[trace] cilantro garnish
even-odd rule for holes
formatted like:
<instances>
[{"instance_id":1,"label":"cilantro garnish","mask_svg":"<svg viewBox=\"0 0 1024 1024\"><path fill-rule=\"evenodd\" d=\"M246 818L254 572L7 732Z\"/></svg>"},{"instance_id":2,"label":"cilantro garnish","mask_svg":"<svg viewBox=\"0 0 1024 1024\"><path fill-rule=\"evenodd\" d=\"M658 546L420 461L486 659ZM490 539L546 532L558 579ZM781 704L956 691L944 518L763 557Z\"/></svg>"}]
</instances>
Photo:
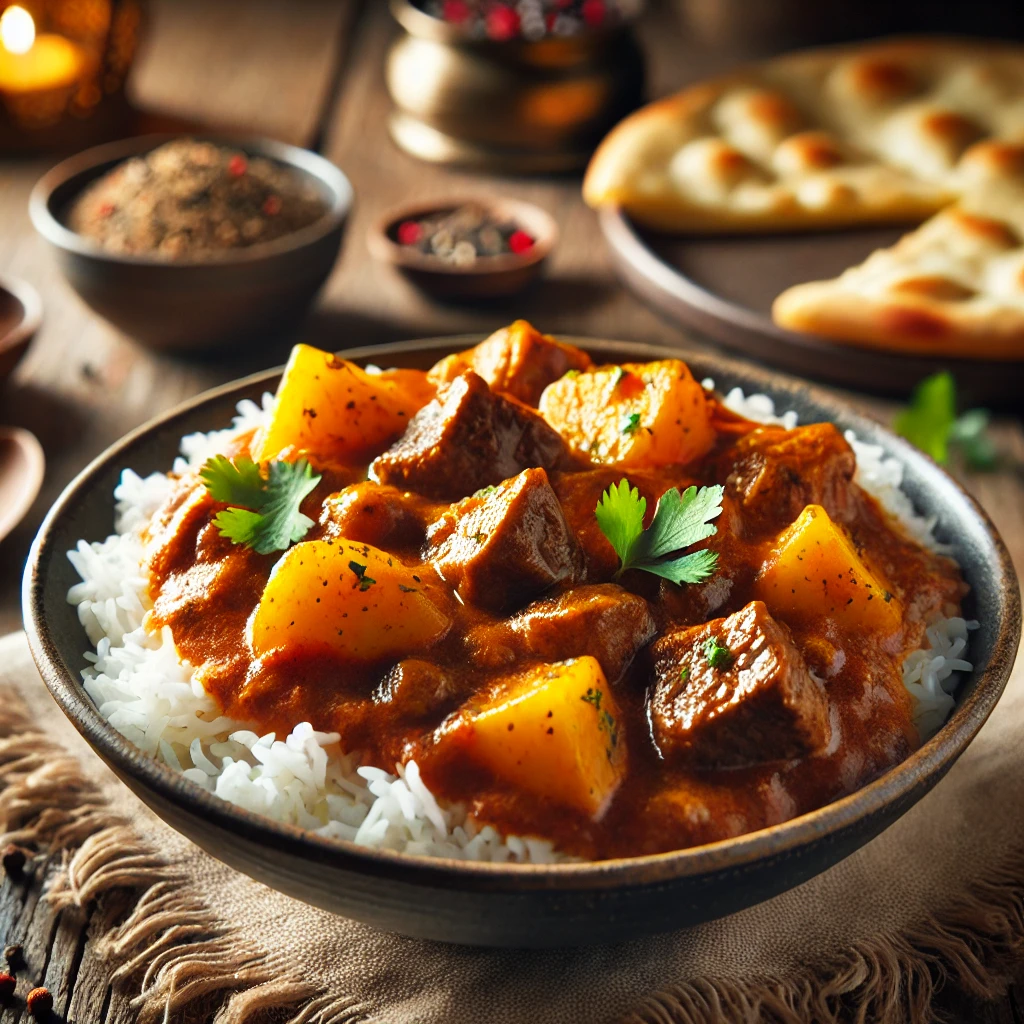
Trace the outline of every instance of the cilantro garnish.
<instances>
[{"instance_id":1,"label":"cilantro garnish","mask_svg":"<svg viewBox=\"0 0 1024 1024\"><path fill-rule=\"evenodd\" d=\"M621 428L621 432L626 435L632 435L639 428L641 417L639 413L631 413L624 417L623 424Z\"/></svg>"},{"instance_id":2,"label":"cilantro garnish","mask_svg":"<svg viewBox=\"0 0 1024 1024\"><path fill-rule=\"evenodd\" d=\"M717 564L718 553L705 549L680 556L676 553L713 535L718 530L709 522L720 514L723 488L719 486L697 488L692 485L681 494L676 488L666 491L659 500L652 523L648 529L643 528L646 500L624 477L617 485L612 485L602 496L595 510L598 524L620 558L616 579L629 569L641 569L679 584L699 582L712 574Z\"/></svg>"},{"instance_id":3,"label":"cilantro garnish","mask_svg":"<svg viewBox=\"0 0 1024 1024\"><path fill-rule=\"evenodd\" d=\"M367 566L352 560L348 564L359 580L359 588L361 592L364 592L377 582L375 579L366 575Z\"/></svg>"},{"instance_id":4,"label":"cilantro garnish","mask_svg":"<svg viewBox=\"0 0 1024 1024\"><path fill-rule=\"evenodd\" d=\"M898 414L894 422L895 431L942 465L948 464L951 447L959 449L968 465L975 469L990 469L996 464L996 452L991 439L988 435L989 413L982 409L968 410L958 417L956 413L957 401L955 380L949 372L941 372L925 379L915 389L909 407Z\"/></svg>"},{"instance_id":5,"label":"cilantro garnish","mask_svg":"<svg viewBox=\"0 0 1024 1024\"><path fill-rule=\"evenodd\" d=\"M299 511L302 500L313 490L321 478L314 474L306 459L293 462L273 461L268 464L265 477L259 466L246 456L232 461L219 454L209 459L199 472L211 497L232 507L218 513L214 520L220 534L236 544L243 544L262 554L283 550L303 538L313 524L312 520Z\"/></svg>"},{"instance_id":6,"label":"cilantro garnish","mask_svg":"<svg viewBox=\"0 0 1024 1024\"><path fill-rule=\"evenodd\" d=\"M728 647L721 645L715 637L710 637L705 644L705 655L709 664L713 668L727 668L733 663L733 657L731 652Z\"/></svg>"}]
</instances>

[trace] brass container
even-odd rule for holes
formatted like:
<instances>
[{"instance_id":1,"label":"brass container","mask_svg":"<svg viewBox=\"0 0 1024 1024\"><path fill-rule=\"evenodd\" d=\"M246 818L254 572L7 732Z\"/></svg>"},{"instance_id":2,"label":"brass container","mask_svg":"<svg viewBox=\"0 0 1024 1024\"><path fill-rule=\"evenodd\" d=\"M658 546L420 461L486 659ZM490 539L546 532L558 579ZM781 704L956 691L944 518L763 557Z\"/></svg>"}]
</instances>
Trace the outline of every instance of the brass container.
<instances>
[{"instance_id":1,"label":"brass container","mask_svg":"<svg viewBox=\"0 0 1024 1024\"><path fill-rule=\"evenodd\" d=\"M642 101L644 79L642 54L628 25L570 36L501 42L468 39L462 30L427 14L407 0L391 0L391 11L406 31L391 47L386 64L387 85L395 106L389 127L396 143L412 155L431 162L466 165L484 170L522 173L566 171L581 168L608 129Z\"/></svg>"}]
</instances>

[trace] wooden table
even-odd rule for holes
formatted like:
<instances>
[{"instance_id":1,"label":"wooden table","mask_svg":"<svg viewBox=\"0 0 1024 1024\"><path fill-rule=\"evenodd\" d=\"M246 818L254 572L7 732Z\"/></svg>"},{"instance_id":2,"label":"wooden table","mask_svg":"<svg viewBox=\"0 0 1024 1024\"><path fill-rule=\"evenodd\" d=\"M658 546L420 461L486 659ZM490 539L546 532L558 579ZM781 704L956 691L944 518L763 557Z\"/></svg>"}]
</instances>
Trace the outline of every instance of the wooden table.
<instances>
[{"instance_id":1,"label":"wooden table","mask_svg":"<svg viewBox=\"0 0 1024 1024\"><path fill-rule=\"evenodd\" d=\"M324 152L349 174L358 198L343 252L317 309L296 336L327 349L456 332L488 332L519 315L548 331L674 343L684 338L617 285L593 214L580 202L578 179L540 180L485 178L420 164L397 150L386 137L385 118L390 105L383 87L382 57L395 29L380 1L165 0L151 5L151 34L133 82L139 104L186 118L202 115L207 122L240 125L305 146L322 140ZM45 487L28 518L0 547L0 634L20 627L19 579L30 540L50 503L76 470L129 429L202 389L284 360L293 339L233 357L187 362L151 355L91 315L60 277L50 254L29 224L25 206L31 186L52 161L0 160L0 271L30 279L44 296L46 321L33 347L0 399L0 422L27 426L41 439L49 462ZM539 203L557 217L563 236L547 277L531 294L506 306L466 309L434 305L368 256L366 229L384 209L411 198L502 192ZM124 910L115 901L56 918L38 898L41 880L27 890L0 886L0 942L25 941L56 999L57 1013L84 1024L132 1021L128 988L109 989L103 969L92 953L92 928ZM1024 431L1008 421L997 430L1015 468L968 480L1006 537L1017 564L1024 565ZM652 94L664 94L722 62L722 56L688 53L673 11L655 7L641 26ZM979 1007L946 996L946 1007L960 1020L1022 1022L1013 991L1001 1003ZM893 406L876 401L864 403L884 420ZM17 1012L4 1010L0 1024L18 1020Z\"/></svg>"}]
</instances>

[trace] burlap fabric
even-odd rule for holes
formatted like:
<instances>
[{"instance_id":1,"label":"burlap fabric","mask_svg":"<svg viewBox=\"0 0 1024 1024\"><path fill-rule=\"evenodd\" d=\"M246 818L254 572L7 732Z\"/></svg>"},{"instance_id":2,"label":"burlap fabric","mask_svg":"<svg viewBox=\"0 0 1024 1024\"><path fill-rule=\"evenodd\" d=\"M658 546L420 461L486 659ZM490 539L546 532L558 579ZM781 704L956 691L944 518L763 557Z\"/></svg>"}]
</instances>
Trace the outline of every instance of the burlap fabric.
<instances>
[{"instance_id":1,"label":"burlap fabric","mask_svg":"<svg viewBox=\"0 0 1024 1024\"><path fill-rule=\"evenodd\" d=\"M134 912L103 941L111 972L134 979L140 1020L186 1022L215 1015L217 1024L269 1021L297 1024L562 1024L790 1021L794 1022L856 1020L877 1023L932 1020L932 998L938 984L959 984L982 996L996 996L1024 947L1024 665L1018 664L1001 704L974 744L938 788L879 838L828 873L768 903L709 925L622 946L565 951L521 952L474 950L404 939L317 911L254 883L203 854L149 813L90 752L50 699L30 661L23 635L0 640L0 823L7 833L69 854L65 876L47 898L84 904L111 887L131 887L137 896Z\"/></svg>"}]
</instances>

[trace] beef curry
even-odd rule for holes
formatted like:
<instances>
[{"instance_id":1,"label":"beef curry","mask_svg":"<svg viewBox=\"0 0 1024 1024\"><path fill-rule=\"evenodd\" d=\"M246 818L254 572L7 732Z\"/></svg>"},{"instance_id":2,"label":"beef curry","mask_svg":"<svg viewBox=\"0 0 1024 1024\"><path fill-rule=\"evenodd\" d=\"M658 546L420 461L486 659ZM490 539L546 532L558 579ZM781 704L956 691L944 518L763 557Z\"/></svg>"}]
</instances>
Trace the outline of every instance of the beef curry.
<instances>
[{"instance_id":1,"label":"beef curry","mask_svg":"<svg viewBox=\"0 0 1024 1024\"><path fill-rule=\"evenodd\" d=\"M146 533L153 627L165 626L227 716L285 734L301 721L340 734L342 749L386 770L414 758L431 791L507 834L546 836L564 853L596 858L666 851L730 837L789 819L856 789L904 759L920 743L900 666L936 615L956 614L966 587L954 562L919 545L853 480L856 458L843 436L827 422L790 429L757 424L732 413L676 359L599 368L585 353L519 322L429 370L369 371L304 345L293 350L268 424L233 441L220 466L255 485L304 466L300 511L277 546L231 532L229 521L252 524L254 501L227 498L209 474L183 473ZM629 562L627 530L661 544L662 558Z\"/></svg>"}]
</instances>

